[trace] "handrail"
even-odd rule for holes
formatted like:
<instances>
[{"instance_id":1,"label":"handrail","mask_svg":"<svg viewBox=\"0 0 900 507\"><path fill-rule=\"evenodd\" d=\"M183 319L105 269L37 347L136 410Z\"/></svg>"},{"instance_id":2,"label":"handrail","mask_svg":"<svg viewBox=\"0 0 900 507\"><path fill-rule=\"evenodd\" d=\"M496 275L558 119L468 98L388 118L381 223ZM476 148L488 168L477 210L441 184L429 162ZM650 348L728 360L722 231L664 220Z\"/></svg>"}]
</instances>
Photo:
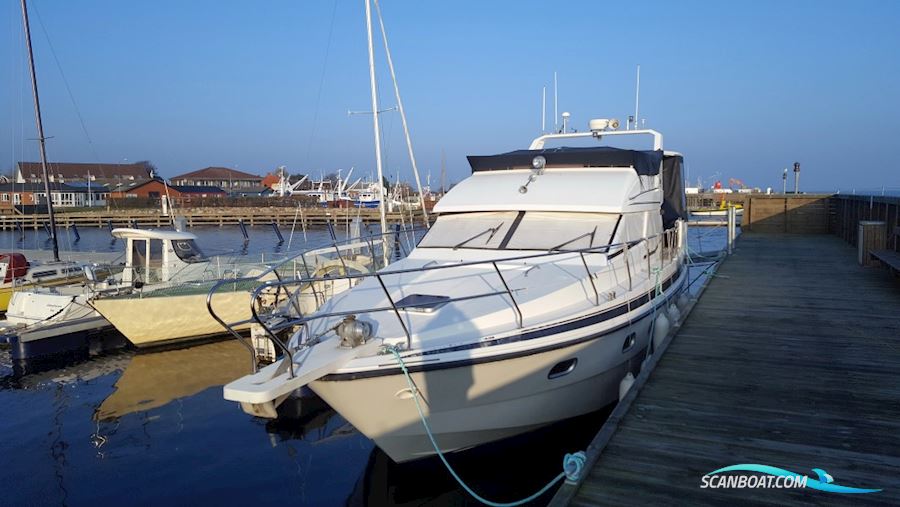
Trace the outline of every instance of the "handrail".
<instances>
[{"instance_id":1,"label":"handrail","mask_svg":"<svg viewBox=\"0 0 900 507\"><path fill-rule=\"evenodd\" d=\"M266 332L286 355L291 356L293 351L286 345L275 337L269 327L271 323L264 322L259 316L254 302L260 301L260 295L267 290L284 288L289 293L288 287L309 284L314 286L316 282L363 279L375 276L390 306L379 307L348 311L337 311L305 316L298 314L297 319L282 315L286 320L278 329L290 326L305 325L309 322L324 318L389 311L394 312L399 321L407 342L407 350L412 349L412 336L399 310L418 307L415 305L397 305L384 282L384 277L409 273L418 273L435 270L492 264L505 290L450 299L446 302L453 302L502 295L508 295L516 312L519 328L523 327L524 318L517 301L497 263L578 254L593 289L596 305L600 304L599 292L585 258L585 253L607 253L618 247L624 252L625 264L629 279L629 291L633 290L634 286L631 270L630 249L651 239L660 238L677 230L673 228L644 238L605 245L562 251L543 251L539 253L513 256L503 258L434 265L430 262L420 267L379 271L367 273L350 273L344 269L344 275L338 276L299 277L294 279L269 281L263 282L252 291L251 306L255 322L264 327ZM211 295L221 283L237 283L257 280L261 277L224 280L211 290ZM216 317L219 323L231 330L222 320ZM244 325L247 321L242 321L231 325ZM207 309L212 312L211 304ZM293 366L290 375L293 376Z\"/></svg>"},{"instance_id":2,"label":"handrail","mask_svg":"<svg viewBox=\"0 0 900 507\"><path fill-rule=\"evenodd\" d=\"M259 301L260 290L256 290L252 293L250 302L252 319L237 322L227 323L216 314L212 302L214 296L222 285L258 281L273 273L278 281L278 288L276 294L276 304L278 299L277 295L283 288L291 304L300 316L301 311L288 289L288 283L282 279L277 270L291 262L296 266L296 261L299 256L308 278L299 277L295 279L311 281L324 281L324 277L313 277L306 260L306 255L324 253L334 248L341 262L345 276L348 272L339 244L345 246L361 242L368 244L373 262L375 257L375 236L395 235L395 231L388 231L375 234L370 233L341 241L332 241L330 246L318 246L307 249L281 260L256 276L227 279L220 280L214 283L207 294L206 308L209 314L230 334L238 339L251 353L253 371L257 372L256 354L252 344L246 342L243 337L235 328L255 321L263 327L266 333L286 354L290 353L287 347L273 334L268 326L260 320L254 301ZM318 303L320 299L314 283L310 283L314 298ZM342 278L327 277L331 282ZM414 233L422 229L413 227L411 229ZM258 289L276 284L268 285L264 283ZM326 300L324 293L321 298L322 303ZM290 372L293 376L293 366Z\"/></svg>"}]
</instances>

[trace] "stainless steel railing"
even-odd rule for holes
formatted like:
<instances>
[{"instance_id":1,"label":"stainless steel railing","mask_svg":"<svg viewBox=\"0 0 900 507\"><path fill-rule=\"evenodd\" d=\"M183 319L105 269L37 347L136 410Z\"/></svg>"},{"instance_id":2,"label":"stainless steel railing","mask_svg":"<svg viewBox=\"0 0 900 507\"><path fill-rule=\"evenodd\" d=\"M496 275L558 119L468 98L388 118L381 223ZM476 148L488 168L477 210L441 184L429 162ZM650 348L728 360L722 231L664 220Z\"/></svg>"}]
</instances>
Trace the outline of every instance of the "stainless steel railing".
<instances>
[{"instance_id":1,"label":"stainless steel railing","mask_svg":"<svg viewBox=\"0 0 900 507\"><path fill-rule=\"evenodd\" d=\"M568 254L578 254L593 291L595 307L601 305L600 294L585 255L590 254L604 254L610 259L623 254L630 292L634 287L630 250L647 242L647 279L652 276L652 258L657 251L660 271L666 262L674 260L682 240L679 236L683 229L677 226L657 234L636 240L579 249L552 250L534 254L517 255L498 259L471 261L448 264L434 264L430 262L420 267L352 274L345 270L343 275L336 277L301 277L284 280L280 279L263 282L253 290L250 301L252 318L228 324L215 314L211 301L217 287L211 290L207 299L207 308L214 319L233 335L242 341L253 354L253 349L234 328L258 323L281 352L290 358L296 350L291 350L277 335L285 329L308 328L309 322L320 319L390 311L395 314L406 339L407 350L412 349L412 336L400 311L423 306L419 304L397 305L384 282L384 277L388 276L465 267L491 265L504 290L494 291L446 299L441 302L450 303L488 297L505 296L509 298L519 328L523 327L524 319L521 309L498 263L537 259ZM279 302L276 298L270 315L265 319L259 314L264 293L280 292L284 290L286 294L297 294L305 287L311 287L314 292L315 283L347 280L349 286L366 278L375 278L387 301L389 306L343 311L335 311L304 316L297 305L293 307L297 315L293 316L278 312ZM307 333L307 342L300 345L311 346L318 340ZM289 361L289 375L294 376L293 361ZM650 242L657 239L659 242L651 252ZM235 280L225 280L216 285L235 282ZM610 268L615 271L615 267L611 263ZM292 292L288 287L296 287ZM256 367L254 355L254 372Z\"/></svg>"}]
</instances>

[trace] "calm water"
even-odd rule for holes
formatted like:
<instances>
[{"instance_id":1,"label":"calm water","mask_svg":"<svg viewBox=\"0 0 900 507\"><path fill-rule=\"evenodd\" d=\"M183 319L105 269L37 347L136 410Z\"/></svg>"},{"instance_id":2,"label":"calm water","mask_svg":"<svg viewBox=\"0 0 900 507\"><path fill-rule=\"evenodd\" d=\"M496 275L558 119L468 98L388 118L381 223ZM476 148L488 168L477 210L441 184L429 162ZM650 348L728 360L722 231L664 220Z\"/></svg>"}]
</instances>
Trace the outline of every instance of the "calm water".
<instances>
[{"instance_id":1,"label":"calm water","mask_svg":"<svg viewBox=\"0 0 900 507\"><path fill-rule=\"evenodd\" d=\"M5 481L0 505L64 505L131 504L139 505L236 504L352 505L476 505L461 492L437 460L425 460L402 466L395 465L366 438L318 399L301 400L295 418L268 421L243 414L235 404L222 400L221 385L247 372L247 352L232 340L167 351L144 353L123 352L22 377L14 377L7 350L0 350L0 464ZM509 440L451 456L451 461L476 490L497 501L510 501L531 493L559 471L563 454L586 448L608 413L608 409ZM194 228L207 251L241 249L241 235L235 228ZM691 229L689 246L696 251L710 251L724 245L723 228ZM251 228L247 255L277 254L272 228ZM81 230L82 240L75 247L84 250L100 250L110 242L106 230ZM37 248L43 241L42 234L30 234L17 248ZM321 230L308 234L310 243L325 242L328 234ZM15 234L0 235L0 245L8 247Z\"/></svg>"}]
</instances>

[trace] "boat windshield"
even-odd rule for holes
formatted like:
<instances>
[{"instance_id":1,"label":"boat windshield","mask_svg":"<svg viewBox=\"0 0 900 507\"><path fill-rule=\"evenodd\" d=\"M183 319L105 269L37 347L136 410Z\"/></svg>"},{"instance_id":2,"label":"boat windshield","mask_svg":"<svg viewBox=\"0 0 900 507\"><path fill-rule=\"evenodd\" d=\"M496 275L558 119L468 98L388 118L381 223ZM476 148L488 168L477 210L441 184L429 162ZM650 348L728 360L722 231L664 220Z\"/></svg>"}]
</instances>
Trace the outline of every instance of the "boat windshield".
<instances>
[{"instance_id":1,"label":"boat windshield","mask_svg":"<svg viewBox=\"0 0 900 507\"><path fill-rule=\"evenodd\" d=\"M207 261L207 258L193 240L174 240L173 243L174 250L179 259L187 263L195 263Z\"/></svg>"},{"instance_id":2,"label":"boat windshield","mask_svg":"<svg viewBox=\"0 0 900 507\"><path fill-rule=\"evenodd\" d=\"M612 243L614 234L620 215L604 213L542 212L536 211L512 212L489 212L463 213L440 216L417 247L425 248L466 248L473 249L569 251L604 246Z\"/></svg>"}]
</instances>

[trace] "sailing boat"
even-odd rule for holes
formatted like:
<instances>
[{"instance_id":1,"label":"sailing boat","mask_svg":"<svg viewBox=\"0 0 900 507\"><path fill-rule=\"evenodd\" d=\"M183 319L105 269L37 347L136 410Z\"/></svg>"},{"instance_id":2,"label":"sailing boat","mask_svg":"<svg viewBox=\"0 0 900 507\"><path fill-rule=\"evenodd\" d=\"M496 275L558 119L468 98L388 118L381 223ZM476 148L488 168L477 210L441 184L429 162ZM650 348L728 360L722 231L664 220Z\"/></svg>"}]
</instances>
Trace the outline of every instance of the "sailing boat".
<instances>
[{"instance_id":1,"label":"sailing boat","mask_svg":"<svg viewBox=\"0 0 900 507\"><path fill-rule=\"evenodd\" d=\"M79 264L60 260L55 216L47 164L46 145L41 112L36 71L35 68L26 0L21 0L21 6L32 88L36 125L40 150L43 183L49 218L49 229L53 258L52 262L28 262L21 253L0 254L0 312L6 312L13 293L17 290L39 286L68 284L84 280L84 274Z\"/></svg>"}]
</instances>

